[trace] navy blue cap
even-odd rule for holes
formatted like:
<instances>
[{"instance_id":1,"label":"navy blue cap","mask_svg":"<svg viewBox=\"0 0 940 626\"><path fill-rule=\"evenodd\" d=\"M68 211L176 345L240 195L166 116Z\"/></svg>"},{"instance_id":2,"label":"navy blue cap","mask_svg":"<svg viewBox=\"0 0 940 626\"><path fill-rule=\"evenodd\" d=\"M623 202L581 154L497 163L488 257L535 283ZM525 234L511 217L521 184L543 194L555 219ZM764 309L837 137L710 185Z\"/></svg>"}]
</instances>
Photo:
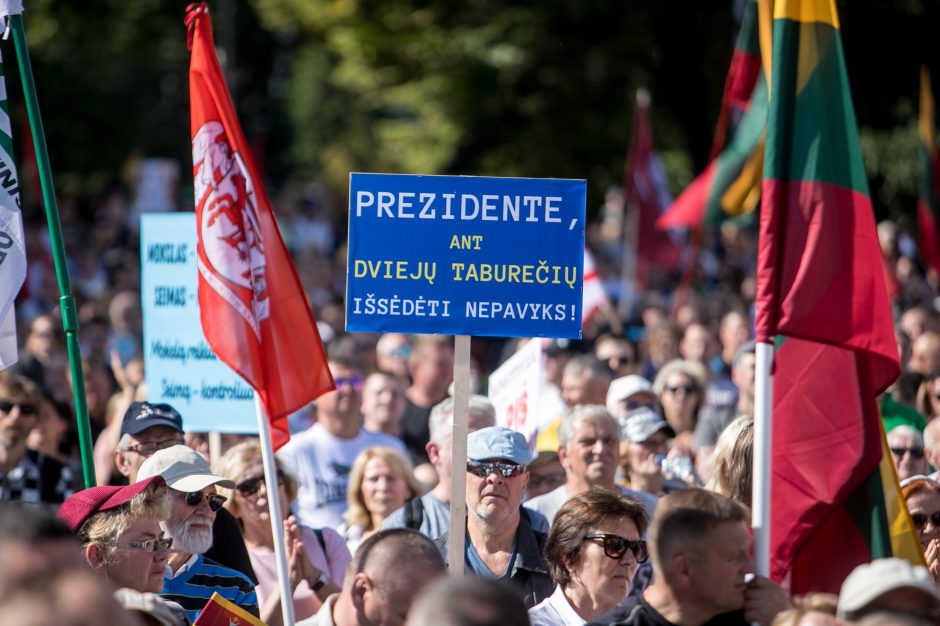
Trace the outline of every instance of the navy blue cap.
<instances>
[{"instance_id":1,"label":"navy blue cap","mask_svg":"<svg viewBox=\"0 0 940 626\"><path fill-rule=\"evenodd\" d=\"M122 423L120 432L122 436L126 434L135 435L147 429L158 426L168 427L179 433L183 433L182 418L178 411L167 403L153 404L146 402L133 402L125 413Z\"/></svg>"}]
</instances>

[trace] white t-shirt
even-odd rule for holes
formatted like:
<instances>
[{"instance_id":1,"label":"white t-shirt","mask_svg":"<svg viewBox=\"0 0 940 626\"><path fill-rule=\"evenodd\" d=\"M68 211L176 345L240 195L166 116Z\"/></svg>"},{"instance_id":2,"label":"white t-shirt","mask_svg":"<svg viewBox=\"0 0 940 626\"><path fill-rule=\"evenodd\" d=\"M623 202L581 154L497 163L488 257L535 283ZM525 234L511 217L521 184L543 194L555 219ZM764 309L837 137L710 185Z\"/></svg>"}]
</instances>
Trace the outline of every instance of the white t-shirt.
<instances>
[{"instance_id":1,"label":"white t-shirt","mask_svg":"<svg viewBox=\"0 0 940 626\"><path fill-rule=\"evenodd\" d=\"M572 607L563 593L561 586L556 586L555 590L552 595L528 610L531 626L581 626L587 623Z\"/></svg>"},{"instance_id":2,"label":"white t-shirt","mask_svg":"<svg viewBox=\"0 0 940 626\"><path fill-rule=\"evenodd\" d=\"M400 440L387 434L373 433L363 429L352 439L340 439L330 434L321 424L317 423L307 430L295 435L278 453L298 480L298 495L293 507L294 512L302 525L313 527L337 528L343 521L343 514L347 508L347 490L349 474L355 459L359 453L366 449L377 446L389 446L407 455L405 448Z\"/></svg>"}]
</instances>

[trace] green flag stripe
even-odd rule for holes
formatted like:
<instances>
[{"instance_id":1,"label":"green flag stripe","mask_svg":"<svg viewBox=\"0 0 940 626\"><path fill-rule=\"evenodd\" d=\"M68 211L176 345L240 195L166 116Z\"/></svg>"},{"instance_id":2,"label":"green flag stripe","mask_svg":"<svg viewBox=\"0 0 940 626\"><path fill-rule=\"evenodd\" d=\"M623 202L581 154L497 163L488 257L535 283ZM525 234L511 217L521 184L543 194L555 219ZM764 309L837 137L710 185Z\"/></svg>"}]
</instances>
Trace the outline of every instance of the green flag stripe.
<instances>
[{"instance_id":1,"label":"green flag stripe","mask_svg":"<svg viewBox=\"0 0 940 626\"><path fill-rule=\"evenodd\" d=\"M756 148L766 128L767 121L768 101L766 82L762 72L754 87L747 111L743 117L731 142L717 159L714 178L709 190L705 222L710 225L716 225L728 218L720 204L720 198L739 175L746 161Z\"/></svg>"},{"instance_id":2,"label":"green flag stripe","mask_svg":"<svg viewBox=\"0 0 940 626\"><path fill-rule=\"evenodd\" d=\"M757 2L753 0L748 0L743 13L739 30L735 43L735 49L756 56L760 56L759 35L759 30L757 26L758 14Z\"/></svg>"},{"instance_id":3,"label":"green flag stripe","mask_svg":"<svg viewBox=\"0 0 940 626\"><path fill-rule=\"evenodd\" d=\"M860 532L868 539L871 559L891 557L893 553L884 491L882 485L880 470L876 467L867 480L852 494L846 499L845 506Z\"/></svg>"},{"instance_id":4,"label":"green flag stripe","mask_svg":"<svg viewBox=\"0 0 940 626\"><path fill-rule=\"evenodd\" d=\"M793 51L789 54L775 55L773 92L781 95L772 99L770 116L779 122L768 130L765 177L783 181L813 181L830 183L867 195L868 189L857 134L857 129L838 31L824 23L800 23L784 19L774 21L774 50ZM798 74L798 59L795 52L800 49L800 39L814 43L819 56L801 92L796 94Z\"/></svg>"}]
</instances>

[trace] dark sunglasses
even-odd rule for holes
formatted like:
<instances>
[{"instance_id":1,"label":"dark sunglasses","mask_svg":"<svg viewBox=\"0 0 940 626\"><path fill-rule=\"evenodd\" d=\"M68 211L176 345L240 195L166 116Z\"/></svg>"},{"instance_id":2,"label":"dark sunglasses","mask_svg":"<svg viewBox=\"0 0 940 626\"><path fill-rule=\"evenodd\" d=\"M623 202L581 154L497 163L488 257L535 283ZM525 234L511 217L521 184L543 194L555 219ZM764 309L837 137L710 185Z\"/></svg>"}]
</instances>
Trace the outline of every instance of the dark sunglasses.
<instances>
[{"instance_id":1,"label":"dark sunglasses","mask_svg":"<svg viewBox=\"0 0 940 626\"><path fill-rule=\"evenodd\" d=\"M363 377L358 375L353 375L346 377L335 377L334 382L337 389L339 389L346 385L350 385L355 391L360 392L362 389L364 381Z\"/></svg>"},{"instance_id":2,"label":"dark sunglasses","mask_svg":"<svg viewBox=\"0 0 940 626\"><path fill-rule=\"evenodd\" d=\"M259 490L261 485L264 481L264 475L258 475L246 479L236 485L236 488L240 494L247 497L256 494ZM279 486L283 485L284 475L281 470L277 470L277 481Z\"/></svg>"},{"instance_id":3,"label":"dark sunglasses","mask_svg":"<svg viewBox=\"0 0 940 626\"><path fill-rule=\"evenodd\" d=\"M893 454L899 457L903 457L905 453L908 453L912 458L916 459L920 459L924 457L924 450L919 448L911 448L895 447L891 447L890 450Z\"/></svg>"},{"instance_id":4,"label":"dark sunglasses","mask_svg":"<svg viewBox=\"0 0 940 626\"><path fill-rule=\"evenodd\" d=\"M929 520L934 528L940 528L940 511L936 511L929 515L921 513L911 513L911 520L913 524L918 531L923 531L928 521Z\"/></svg>"},{"instance_id":5,"label":"dark sunglasses","mask_svg":"<svg viewBox=\"0 0 940 626\"><path fill-rule=\"evenodd\" d=\"M630 550L638 563L645 563L649 557L647 542L643 540L629 540L617 535L604 533L586 535L583 540L587 541L602 542L604 552L606 556L612 559L619 560Z\"/></svg>"},{"instance_id":6,"label":"dark sunglasses","mask_svg":"<svg viewBox=\"0 0 940 626\"><path fill-rule=\"evenodd\" d=\"M467 462L467 471L477 477L484 478L496 471L504 478L511 478L525 473L527 469L525 465L521 465L509 462L484 462L469 460Z\"/></svg>"},{"instance_id":7,"label":"dark sunglasses","mask_svg":"<svg viewBox=\"0 0 940 626\"><path fill-rule=\"evenodd\" d=\"M13 410L13 408L18 406L21 414L28 415L37 415L37 408L34 404L17 402L4 401L0 401L0 412L9 413Z\"/></svg>"},{"instance_id":8,"label":"dark sunglasses","mask_svg":"<svg viewBox=\"0 0 940 626\"><path fill-rule=\"evenodd\" d=\"M184 493L183 498L186 504L192 507L199 506L204 498L207 500L209 508L214 512L216 512L221 508L227 499L226 497L218 494L208 494L200 491Z\"/></svg>"},{"instance_id":9,"label":"dark sunglasses","mask_svg":"<svg viewBox=\"0 0 940 626\"><path fill-rule=\"evenodd\" d=\"M626 399L621 402L624 409L630 411L643 407L652 408L654 407L654 402L646 400Z\"/></svg>"},{"instance_id":10,"label":"dark sunglasses","mask_svg":"<svg viewBox=\"0 0 940 626\"><path fill-rule=\"evenodd\" d=\"M666 390L673 394L675 394L682 390L686 395L690 395L696 392L696 388L691 385L683 385L685 386L680 386L666 387Z\"/></svg>"},{"instance_id":11,"label":"dark sunglasses","mask_svg":"<svg viewBox=\"0 0 940 626\"><path fill-rule=\"evenodd\" d=\"M629 365L635 363L634 358L630 357L612 356L607 359L609 364L613 367L618 367L621 365Z\"/></svg>"}]
</instances>

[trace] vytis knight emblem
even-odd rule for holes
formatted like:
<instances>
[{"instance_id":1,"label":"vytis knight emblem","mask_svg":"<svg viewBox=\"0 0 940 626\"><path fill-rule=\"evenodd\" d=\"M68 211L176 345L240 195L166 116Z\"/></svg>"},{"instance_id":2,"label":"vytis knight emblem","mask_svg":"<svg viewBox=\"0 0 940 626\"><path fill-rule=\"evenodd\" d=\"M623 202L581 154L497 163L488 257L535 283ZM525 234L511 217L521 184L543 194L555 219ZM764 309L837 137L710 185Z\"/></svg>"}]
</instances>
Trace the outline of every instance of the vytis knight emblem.
<instances>
[{"instance_id":1,"label":"vytis knight emblem","mask_svg":"<svg viewBox=\"0 0 940 626\"><path fill-rule=\"evenodd\" d=\"M239 154L232 152L222 124L216 121L208 121L200 128L193 140L194 186L200 233L205 259L199 258L199 271L205 281L245 319L260 338L259 324L270 315L265 270L264 242L258 220L255 191Z\"/></svg>"}]
</instances>

